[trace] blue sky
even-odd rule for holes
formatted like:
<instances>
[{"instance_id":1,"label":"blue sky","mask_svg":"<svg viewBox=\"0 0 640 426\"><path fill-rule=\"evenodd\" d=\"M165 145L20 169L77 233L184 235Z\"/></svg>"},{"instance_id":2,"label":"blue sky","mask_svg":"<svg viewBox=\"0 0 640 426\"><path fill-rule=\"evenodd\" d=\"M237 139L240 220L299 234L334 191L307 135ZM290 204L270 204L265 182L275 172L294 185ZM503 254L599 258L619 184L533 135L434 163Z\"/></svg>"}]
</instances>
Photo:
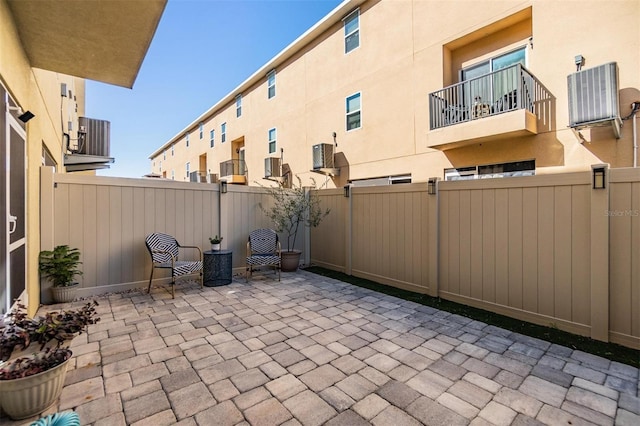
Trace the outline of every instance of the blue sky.
<instances>
[{"instance_id":1,"label":"blue sky","mask_svg":"<svg viewBox=\"0 0 640 426\"><path fill-rule=\"evenodd\" d=\"M131 177L139 177L150 172L149 155L231 91L273 57L337 6L342 0L169 0L133 88L127 89L87 80L86 93L86 117L111 121L111 156L116 158L109 170L99 171L100 175Z\"/></svg>"}]
</instances>

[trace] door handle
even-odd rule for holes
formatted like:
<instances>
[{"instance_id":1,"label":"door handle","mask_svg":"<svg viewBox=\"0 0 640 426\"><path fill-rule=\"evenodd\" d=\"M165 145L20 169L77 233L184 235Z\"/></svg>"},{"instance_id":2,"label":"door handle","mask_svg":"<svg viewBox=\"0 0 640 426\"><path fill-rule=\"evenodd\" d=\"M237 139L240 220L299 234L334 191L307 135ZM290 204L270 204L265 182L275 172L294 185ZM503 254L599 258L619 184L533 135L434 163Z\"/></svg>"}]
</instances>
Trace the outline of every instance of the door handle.
<instances>
[{"instance_id":1,"label":"door handle","mask_svg":"<svg viewBox=\"0 0 640 426\"><path fill-rule=\"evenodd\" d=\"M11 234L15 232L17 225L17 216L10 215L9 218L9 226L10 224L9 234Z\"/></svg>"}]
</instances>

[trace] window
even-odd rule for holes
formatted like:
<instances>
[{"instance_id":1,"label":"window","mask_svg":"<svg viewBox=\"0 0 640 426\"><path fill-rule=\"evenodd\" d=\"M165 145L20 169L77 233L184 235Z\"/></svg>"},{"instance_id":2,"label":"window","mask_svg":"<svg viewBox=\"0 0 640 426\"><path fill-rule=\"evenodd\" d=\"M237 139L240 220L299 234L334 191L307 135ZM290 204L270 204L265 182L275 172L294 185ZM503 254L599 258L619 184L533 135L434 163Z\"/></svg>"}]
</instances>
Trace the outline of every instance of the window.
<instances>
[{"instance_id":1,"label":"window","mask_svg":"<svg viewBox=\"0 0 640 426\"><path fill-rule=\"evenodd\" d=\"M171 155L174 156L174 145L172 145L171 148Z\"/></svg>"},{"instance_id":2,"label":"window","mask_svg":"<svg viewBox=\"0 0 640 426\"><path fill-rule=\"evenodd\" d=\"M410 183L412 182L412 178L410 174L409 175L405 175L391 176L389 178L390 184L394 185L395 184L399 184Z\"/></svg>"},{"instance_id":3,"label":"window","mask_svg":"<svg viewBox=\"0 0 640 426\"><path fill-rule=\"evenodd\" d=\"M268 151L270 154L276 152L276 128L273 128L268 130Z\"/></svg>"},{"instance_id":4,"label":"window","mask_svg":"<svg viewBox=\"0 0 640 426\"><path fill-rule=\"evenodd\" d=\"M163 159L166 160L166 149L163 153Z\"/></svg>"},{"instance_id":5,"label":"window","mask_svg":"<svg viewBox=\"0 0 640 426\"><path fill-rule=\"evenodd\" d=\"M491 178L513 177L522 176L531 176L535 175L535 160L526 160L522 161L476 166L457 168L453 168L445 169L445 180L467 180Z\"/></svg>"},{"instance_id":6,"label":"window","mask_svg":"<svg viewBox=\"0 0 640 426\"><path fill-rule=\"evenodd\" d=\"M221 124L221 143L224 143L226 140L226 122Z\"/></svg>"},{"instance_id":7,"label":"window","mask_svg":"<svg viewBox=\"0 0 640 426\"><path fill-rule=\"evenodd\" d=\"M187 132L185 135L186 146L188 149L189 145L189 135Z\"/></svg>"},{"instance_id":8,"label":"window","mask_svg":"<svg viewBox=\"0 0 640 426\"><path fill-rule=\"evenodd\" d=\"M214 146L215 130L211 129L213 130L210 130L210 147L213 148Z\"/></svg>"},{"instance_id":9,"label":"window","mask_svg":"<svg viewBox=\"0 0 640 426\"><path fill-rule=\"evenodd\" d=\"M267 75L268 98L269 99L275 97L276 93L276 74L275 70L270 71Z\"/></svg>"},{"instance_id":10,"label":"window","mask_svg":"<svg viewBox=\"0 0 640 426\"><path fill-rule=\"evenodd\" d=\"M362 94L358 93L346 98L346 127L347 131L360 128L361 126L361 95Z\"/></svg>"},{"instance_id":11,"label":"window","mask_svg":"<svg viewBox=\"0 0 640 426\"><path fill-rule=\"evenodd\" d=\"M236 117L240 117L242 114L242 95L240 94L236 96Z\"/></svg>"},{"instance_id":12,"label":"window","mask_svg":"<svg viewBox=\"0 0 640 426\"><path fill-rule=\"evenodd\" d=\"M175 180L175 171L173 170L171 170L171 179L174 180Z\"/></svg>"},{"instance_id":13,"label":"window","mask_svg":"<svg viewBox=\"0 0 640 426\"><path fill-rule=\"evenodd\" d=\"M203 123L201 123L203 122L199 123L199 138L202 139L203 139L204 127Z\"/></svg>"},{"instance_id":14,"label":"window","mask_svg":"<svg viewBox=\"0 0 640 426\"><path fill-rule=\"evenodd\" d=\"M359 47L359 10L356 10L347 16L344 20L345 53L346 54Z\"/></svg>"},{"instance_id":15,"label":"window","mask_svg":"<svg viewBox=\"0 0 640 426\"><path fill-rule=\"evenodd\" d=\"M159 170L162 171L162 161L159 161Z\"/></svg>"},{"instance_id":16,"label":"window","mask_svg":"<svg viewBox=\"0 0 640 426\"><path fill-rule=\"evenodd\" d=\"M190 171L190 162L187 162L185 166L186 174L186 178L189 179Z\"/></svg>"},{"instance_id":17,"label":"window","mask_svg":"<svg viewBox=\"0 0 640 426\"><path fill-rule=\"evenodd\" d=\"M47 148L43 142L42 149L42 165L46 166L50 166L54 167L54 170L57 170L57 164L49 150Z\"/></svg>"}]
</instances>

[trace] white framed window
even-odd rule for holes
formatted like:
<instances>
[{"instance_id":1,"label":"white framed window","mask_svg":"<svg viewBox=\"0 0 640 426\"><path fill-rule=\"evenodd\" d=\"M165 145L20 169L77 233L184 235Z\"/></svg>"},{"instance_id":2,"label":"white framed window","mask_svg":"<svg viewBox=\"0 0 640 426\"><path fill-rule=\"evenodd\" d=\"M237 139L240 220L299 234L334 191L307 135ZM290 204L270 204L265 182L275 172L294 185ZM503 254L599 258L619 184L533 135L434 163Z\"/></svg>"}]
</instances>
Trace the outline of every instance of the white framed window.
<instances>
[{"instance_id":1,"label":"white framed window","mask_svg":"<svg viewBox=\"0 0 640 426\"><path fill-rule=\"evenodd\" d=\"M185 136L186 146L188 149L189 145L189 133L186 133Z\"/></svg>"},{"instance_id":2,"label":"white framed window","mask_svg":"<svg viewBox=\"0 0 640 426\"><path fill-rule=\"evenodd\" d=\"M348 131L357 129L361 127L361 96L360 92L357 93L346 98L346 130Z\"/></svg>"},{"instance_id":3,"label":"white framed window","mask_svg":"<svg viewBox=\"0 0 640 426\"><path fill-rule=\"evenodd\" d=\"M391 185L396 184L411 183L412 179L411 174L407 174L409 175L402 175L390 176L389 178L389 182Z\"/></svg>"},{"instance_id":4,"label":"white framed window","mask_svg":"<svg viewBox=\"0 0 640 426\"><path fill-rule=\"evenodd\" d=\"M204 129L204 125L201 121L199 124L199 138L202 139L203 139Z\"/></svg>"},{"instance_id":5,"label":"white framed window","mask_svg":"<svg viewBox=\"0 0 640 426\"><path fill-rule=\"evenodd\" d=\"M189 179L190 171L190 162L186 162L185 168L186 172L186 176L187 180Z\"/></svg>"},{"instance_id":6,"label":"white framed window","mask_svg":"<svg viewBox=\"0 0 640 426\"><path fill-rule=\"evenodd\" d=\"M226 141L226 122L221 124L221 143L227 142Z\"/></svg>"},{"instance_id":7,"label":"white framed window","mask_svg":"<svg viewBox=\"0 0 640 426\"><path fill-rule=\"evenodd\" d=\"M172 145L171 148L171 155L174 156L174 145Z\"/></svg>"},{"instance_id":8,"label":"white framed window","mask_svg":"<svg viewBox=\"0 0 640 426\"><path fill-rule=\"evenodd\" d=\"M175 170L172 169L171 172L171 180L175 180Z\"/></svg>"},{"instance_id":9,"label":"white framed window","mask_svg":"<svg viewBox=\"0 0 640 426\"><path fill-rule=\"evenodd\" d=\"M237 95L235 100L236 102L236 117L241 117L242 113L242 95L240 94L238 95Z\"/></svg>"},{"instance_id":10,"label":"white framed window","mask_svg":"<svg viewBox=\"0 0 640 426\"><path fill-rule=\"evenodd\" d=\"M213 148L215 143L215 130L213 129L211 130L210 131L210 147Z\"/></svg>"},{"instance_id":11,"label":"white framed window","mask_svg":"<svg viewBox=\"0 0 640 426\"><path fill-rule=\"evenodd\" d=\"M162 171L162 160L160 160L159 163L159 170Z\"/></svg>"},{"instance_id":12,"label":"white framed window","mask_svg":"<svg viewBox=\"0 0 640 426\"><path fill-rule=\"evenodd\" d=\"M166 160L166 149L163 153L163 159Z\"/></svg>"},{"instance_id":13,"label":"white framed window","mask_svg":"<svg viewBox=\"0 0 640 426\"><path fill-rule=\"evenodd\" d=\"M346 54L359 47L360 43L359 30L359 9L352 12L343 19L344 27L345 49L345 54Z\"/></svg>"},{"instance_id":14,"label":"white framed window","mask_svg":"<svg viewBox=\"0 0 640 426\"><path fill-rule=\"evenodd\" d=\"M268 99L275 97L276 93L276 72L277 71L273 70L267 74L267 77Z\"/></svg>"},{"instance_id":15,"label":"white framed window","mask_svg":"<svg viewBox=\"0 0 640 426\"><path fill-rule=\"evenodd\" d=\"M448 168L444 170L445 180L468 180L492 178L518 177L521 176L534 176L536 167L535 160L527 160L505 163L491 164L475 166L455 168Z\"/></svg>"},{"instance_id":16,"label":"white framed window","mask_svg":"<svg viewBox=\"0 0 640 426\"><path fill-rule=\"evenodd\" d=\"M276 128L270 128L268 132L268 151L270 154L276 152L276 141L277 135Z\"/></svg>"},{"instance_id":17,"label":"white framed window","mask_svg":"<svg viewBox=\"0 0 640 426\"><path fill-rule=\"evenodd\" d=\"M42 165L46 166L50 166L54 167L54 171L57 171L57 164L53 157L51 153L43 143L42 150Z\"/></svg>"}]
</instances>

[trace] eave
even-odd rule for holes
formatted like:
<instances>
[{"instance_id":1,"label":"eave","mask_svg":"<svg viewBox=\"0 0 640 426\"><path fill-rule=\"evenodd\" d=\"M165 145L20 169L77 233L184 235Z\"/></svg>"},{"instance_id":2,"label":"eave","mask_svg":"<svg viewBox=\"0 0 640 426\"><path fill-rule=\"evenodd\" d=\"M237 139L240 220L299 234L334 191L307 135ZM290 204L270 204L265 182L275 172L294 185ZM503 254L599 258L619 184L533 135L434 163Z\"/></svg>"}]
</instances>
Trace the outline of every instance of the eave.
<instances>
[{"instance_id":1,"label":"eave","mask_svg":"<svg viewBox=\"0 0 640 426\"><path fill-rule=\"evenodd\" d=\"M129 88L133 86L156 29L168 0L147 0L143 1L117 0L72 1L58 0L36 1L32 0L7 0L25 51L32 67L43 69Z\"/></svg>"}]
</instances>

